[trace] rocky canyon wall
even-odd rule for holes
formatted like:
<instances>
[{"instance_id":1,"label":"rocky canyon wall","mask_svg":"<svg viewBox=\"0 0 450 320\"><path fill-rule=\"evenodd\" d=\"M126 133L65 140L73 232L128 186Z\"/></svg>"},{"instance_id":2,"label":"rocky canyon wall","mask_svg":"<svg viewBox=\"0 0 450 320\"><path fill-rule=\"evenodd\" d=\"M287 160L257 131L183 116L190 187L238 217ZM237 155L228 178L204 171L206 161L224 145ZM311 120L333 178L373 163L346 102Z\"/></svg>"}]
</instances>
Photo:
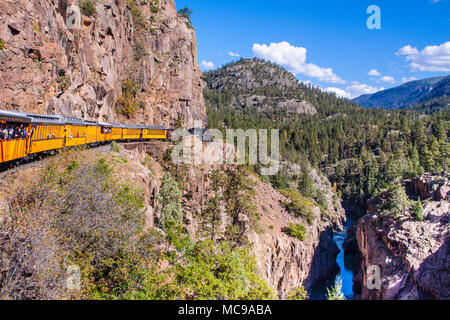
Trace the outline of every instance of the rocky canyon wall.
<instances>
[{"instance_id":1,"label":"rocky canyon wall","mask_svg":"<svg viewBox=\"0 0 450 320\"><path fill-rule=\"evenodd\" d=\"M440 176L425 175L411 182L411 188L417 195L421 195L424 202L424 221L416 221L408 214L395 217L378 212L371 206L371 213L359 220L357 231L357 239L362 258L360 271L357 278L361 291L360 299L400 299L405 300L428 299L450 299L450 267L449 252L450 235L449 231L450 215L450 206L448 194L449 182L448 173ZM374 281L374 274L368 274L369 266L377 266L381 272L379 288L370 289L366 283ZM371 203L377 203L376 198Z\"/></svg>"},{"instance_id":2,"label":"rocky canyon wall","mask_svg":"<svg viewBox=\"0 0 450 320\"><path fill-rule=\"evenodd\" d=\"M201 71L197 64L197 50L195 32L186 18L180 17L172 0L150 1L120 0L92 0L95 9L94 14L81 10L80 28L73 27L71 9L79 1L69 0L38 0L22 1L0 0L0 38L6 45L0 52L0 108L30 112L59 114L93 120L112 122L124 122L171 126L182 119L186 127L192 127L194 120L206 121L206 114L202 91ZM133 112L124 113L118 110L116 102L122 94L125 80L130 80L134 87Z\"/></svg>"}]
</instances>

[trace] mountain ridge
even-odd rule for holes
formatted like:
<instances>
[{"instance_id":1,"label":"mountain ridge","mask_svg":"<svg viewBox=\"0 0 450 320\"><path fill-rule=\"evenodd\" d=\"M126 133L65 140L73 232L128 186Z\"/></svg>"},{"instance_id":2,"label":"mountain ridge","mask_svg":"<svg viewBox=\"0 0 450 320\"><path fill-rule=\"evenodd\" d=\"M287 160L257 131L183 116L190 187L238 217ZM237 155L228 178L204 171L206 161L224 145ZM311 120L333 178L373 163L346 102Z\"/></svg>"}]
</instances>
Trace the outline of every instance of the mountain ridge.
<instances>
[{"instance_id":1,"label":"mountain ridge","mask_svg":"<svg viewBox=\"0 0 450 320\"><path fill-rule=\"evenodd\" d=\"M379 91L373 94L362 95L352 100L352 101L361 105L367 108L376 108L397 109L408 108L420 103L444 96L450 95L450 76L443 76L423 79L408 82L396 87L385 90Z\"/></svg>"}]
</instances>

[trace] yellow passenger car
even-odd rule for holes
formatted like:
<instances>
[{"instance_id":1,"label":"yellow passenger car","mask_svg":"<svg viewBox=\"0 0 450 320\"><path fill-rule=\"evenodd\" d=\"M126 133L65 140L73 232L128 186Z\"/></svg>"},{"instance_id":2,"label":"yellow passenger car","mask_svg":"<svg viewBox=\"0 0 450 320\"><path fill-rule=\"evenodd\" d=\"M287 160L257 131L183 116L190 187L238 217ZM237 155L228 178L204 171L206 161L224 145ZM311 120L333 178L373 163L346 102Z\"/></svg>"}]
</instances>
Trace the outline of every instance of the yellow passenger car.
<instances>
[{"instance_id":1,"label":"yellow passenger car","mask_svg":"<svg viewBox=\"0 0 450 320\"><path fill-rule=\"evenodd\" d=\"M141 126L137 125L122 125L123 131L122 139L125 140L137 140L141 139Z\"/></svg>"},{"instance_id":2,"label":"yellow passenger car","mask_svg":"<svg viewBox=\"0 0 450 320\"><path fill-rule=\"evenodd\" d=\"M86 131L87 129L86 138L86 144L95 144L99 142L100 142L100 134L101 128L97 122L89 121L85 121L86 125Z\"/></svg>"},{"instance_id":3,"label":"yellow passenger car","mask_svg":"<svg viewBox=\"0 0 450 320\"><path fill-rule=\"evenodd\" d=\"M123 135L123 128L119 125L112 125L111 141L112 140L121 140Z\"/></svg>"},{"instance_id":4,"label":"yellow passenger car","mask_svg":"<svg viewBox=\"0 0 450 320\"><path fill-rule=\"evenodd\" d=\"M150 127L150 126L142 129L142 139L163 139L163 140L167 139L167 129L166 129L162 127Z\"/></svg>"},{"instance_id":5,"label":"yellow passenger car","mask_svg":"<svg viewBox=\"0 0 450 320\"><path fill-rule=\"evenodd\" d=\"M100 141L103 142L107 142L111 140L112 140L112 126L111 124L103 123L99 123L100 128Z\"/></svg>"},{"instance_id":6,"label":"yellow passenger car","mask_svg":"<svg viewBox=\"0 0 450 320\"><path fill-rule=\"evenodd\" d=\"M51 150L55 150L60 149L64 147L64 134L65 124L62 116L43 115L27 114L27 116L31 118L31 130L30 128L31 139L28 152L29 154L33 154Z\"/></svg>"},{"instance_id":7,"label":"yellow passenger car","mask_svg":"<svg viewBox=\"0 0 450 320\"><path fill-rule=\"evenodd\" d=\"M86 144L87 129L85 124L83 120L75 118L71 118L65 117L65 130L64 134L65 138L65 146L68 147L82 145Z\"/></svg>"},{"instance_id":8,"label":"yellow passenger car","mask_svg":"<svg viewBox=\"0 0 450 320\"><path fill-rule=\"evenodd\" d=\"M24 131L29 134L31 120L25 115L21 113L5 111L0 111L0 163L6 162L22 158L27 156L27 152L29 140L23 133ZM22 134L18 133L18 129L22 130ZM12 135L10 135L10 130L12 130Z\"/></svg>"}]
</instances>

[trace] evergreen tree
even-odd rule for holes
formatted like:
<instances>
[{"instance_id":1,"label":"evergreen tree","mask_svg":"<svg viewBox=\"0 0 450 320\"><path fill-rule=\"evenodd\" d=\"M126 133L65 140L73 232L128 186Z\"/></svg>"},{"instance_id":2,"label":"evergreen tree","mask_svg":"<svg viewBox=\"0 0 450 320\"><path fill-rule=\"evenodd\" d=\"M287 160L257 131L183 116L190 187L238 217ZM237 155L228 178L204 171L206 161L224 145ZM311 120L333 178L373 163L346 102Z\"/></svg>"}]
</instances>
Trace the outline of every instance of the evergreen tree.
<instances>
[{"instance_id":1,"label":"evergreen tree","mask_svg":"<svg viewBox=\"0 0 450 320\"><path fill-rule=\"evenodd\" d=\"M345 297L343 293L342 292L342 279L343 278L339 277L335 280L335 283L331 290L329 289L327 289L327 294L326 296L327 300L345 300Z\"/></svg>"},{"instance_id":2,"label":"evergreen tree","mask_svg":"<svg viewBox=\"0 0 450 320\"><path fill-rule=\"evenodd\" d=\"M183 215L181 203L181 192L175 179L173 179L170 173L166 173L163 178L161 183L161 187L159 192L157 196L158 205L160 209L160 215L159 222L162 228L166 229L174 225L177 226L181 225L183 219Z\"/></svg>"},{"instance_id":3,"label":"evergreen tree","mask_svg":"<svg viewBox=\"0 0 450 320\"><path fill-rule=\"evenodd\" d=\"M423 206L421 200L419 199L418 201L414 203L412 210L414 218L417 221L423 221L424 219L424 215Z\"/></svg>"},{"instance_id":4,"label":"evergreen tree","mask_svg":"<svg viewBox=\"0 0 450 320\"><path fill-rule=\"evenodd\" d=\"M308 165L305 160L304 162L303 160L301 167L302 174L298 186L299 190L304 197L312 198L315 193L314 190L314 185L310 175L310 170Z\"/></svg>"}]
</instances>

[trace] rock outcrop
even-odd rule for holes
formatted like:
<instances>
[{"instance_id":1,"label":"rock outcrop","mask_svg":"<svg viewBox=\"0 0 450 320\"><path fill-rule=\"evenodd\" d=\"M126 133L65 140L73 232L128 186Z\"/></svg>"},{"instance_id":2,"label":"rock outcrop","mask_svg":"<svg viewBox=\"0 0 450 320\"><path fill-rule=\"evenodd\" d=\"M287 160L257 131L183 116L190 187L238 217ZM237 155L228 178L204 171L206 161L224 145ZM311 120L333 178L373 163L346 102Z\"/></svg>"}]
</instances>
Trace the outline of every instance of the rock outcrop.
<instances>
[{"instance_id":1,"label":"rock outcrop","mask_svg":"<svg viewBox=\"0 0 450 320\"><path fill-rule=\"evenodd\" d=\"M81 10L80 25L77 25L78 2L73 0L42 0L20 1L5 0L0 2L0 37L5 43L6 49L0 51L0 83L1 109L19 110L37 113L49 113L80 117L91 120L131 122L171 126L178 119L182 118L186 127L192 127L194 120L206 121L206 114L202 91L201 71L197 64L197 51L195 33L186 18L178 16L173 0L149 1L123 0L92 0L95 10L94 14ZM131 80L137 87L133 113L124 116L116 113L116 101L121 96L123 80Z\"/></svg>"},{"instance_id":2,"label":"rock outcrop","mask_svg":"<svg viewBox=\"0 0 450 320\"><path fill-rule=\"evenodd\" d=\"M231 101L225 101L233 107L237 109L254 107L262 111L270 109L275 110L285 110L297 114L308 114L313 115L317 113L317 109L311 102L306 100L304 93L306 89L305 85L300 84L293 74L275 65L268 62L256 59L242 60L225 66L218 70L205 73L206 88L212 92L218 92L227 96L232 96Z\"/></svg>"},{"instance_id":3,"label":"rock outcrop","mask_svg":"<svg viewBox=\"0 0 450 320\"><path fill-rule=\"evenodd\" d=\"M450 215L450 205L448 201L436 201L430 200L424 203L424 221L414 221L408 213L397 217L387 214L383 215L377 214L374 210L358 222L357 237L362 260L360 273L356 276L361 290L360 299L450 299L450 268L449 251L450 235L449 231ZM422 181L439 181L438 177L424 176L411 182L420 195L432 198L442 193L443 184L437 188L428 189L429 184ZM373 281L373 274L368 274L368 269L371 265L381 269L380 288L372 289L368 287L368 280Z\"/></svg>"},{"instance_id":4,"label":"rock outcrop","mask_svg":"<svg viewBox=\"0 0 450 320\"><path fill-rule=\"evenodd\" d=\"M425 174L418 178L413 179L411 183L413 189L415 193L423 199L427 199L430 198L436 201L445 200L450 200L450 183L449 181L450 177L450 173L443 173L437 176L429 174Z\"/></svg>"}]
</instances>

